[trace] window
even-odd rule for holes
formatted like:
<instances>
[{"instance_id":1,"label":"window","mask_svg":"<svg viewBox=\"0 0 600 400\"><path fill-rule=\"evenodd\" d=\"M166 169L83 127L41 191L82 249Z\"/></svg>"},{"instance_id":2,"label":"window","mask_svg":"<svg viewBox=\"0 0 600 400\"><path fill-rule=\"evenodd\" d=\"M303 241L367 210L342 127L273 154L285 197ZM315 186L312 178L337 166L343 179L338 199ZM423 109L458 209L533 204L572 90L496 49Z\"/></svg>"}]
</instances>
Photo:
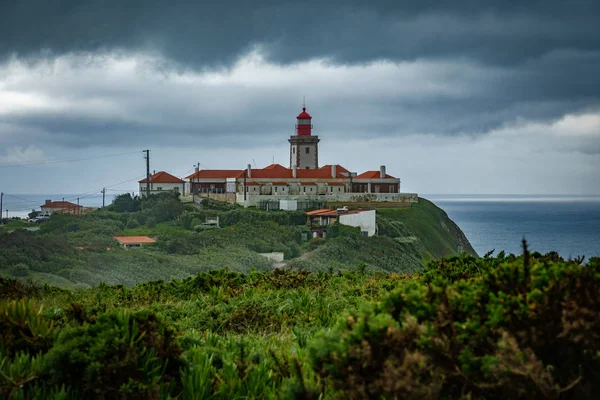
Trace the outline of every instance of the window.
<instances>
[{"instance_id":1,"label":"window","mask_svg":"<svg viewBox=\"0 0 600 400\"><path fill-rule=\"evenodd\" d=\"M308 147L305 148L305 153L308 154L310 153L310 148Z\"/></svg>"},{"instance_id":2,"label":"window","mask_svg":"<svg viewBox=\"0 0 600 400\"><path fill-rule=\"evenodd\" d=\"M292 149L292 153L294 154L297 152L295 150L297 149L294 147Z\"/></svg>"},{"instance_id":3,"label":"window","mask_svg":"<svg viewBox=\"0 0 600 400\"><path fill-rule=\"evenodd\" d=\"M156 190L161 191L162 189L162 187L157 187Z\"/></svg>"},{"instance_id":4,"label":"window","mask_svg":"<svg viewBox=\"0 0 600 400\"><path fill-rule=\"evenodd\" d=\"M306 192L306 188L307 187L303 186L303 192Z\"/></svg>"},{"instance_id":5,"label":"window","mask_svg":"<svg viewBox=\"0 0 600 400\"><path fill-rule=\"evenodd\" d=\"M274 188L275 193L276 192L277 192L278 189L276 185Z\"/></svg>"},{"instance_id":6,"label":"window","mask_svg":"<svg viewBox=\"0 0 600 400\"><path fill-rule=\"evenodd\" d=\"M313 190L312 186L310 189L311 193Z\"/></svg>"},{"instance_id":7,"label":"window","mask_svg":"<svg viewBox=\"0 0 600 400\"><path fill-rule=\"evenodd\" d=\"M339 186L338 188L338 192L341 192L341 188Z\"/></svg>"}]
</instances>

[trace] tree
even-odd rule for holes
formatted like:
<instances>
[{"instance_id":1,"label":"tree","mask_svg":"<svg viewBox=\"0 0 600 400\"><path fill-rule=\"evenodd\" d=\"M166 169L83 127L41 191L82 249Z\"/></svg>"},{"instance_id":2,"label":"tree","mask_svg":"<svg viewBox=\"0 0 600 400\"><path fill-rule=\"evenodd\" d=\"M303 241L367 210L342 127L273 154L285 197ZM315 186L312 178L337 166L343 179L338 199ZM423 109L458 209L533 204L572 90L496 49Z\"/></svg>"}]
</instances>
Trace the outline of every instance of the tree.
<instances>
[{"instance_id":1,"label":"tree","mask_svg":"<svg viewBox=\"0 0 600 400\"><path fill-rule=\"evenodd\" d=\"M114 208L114 211L121 213L126 212L133 212L141 210L141 202L139 196L133 196L129 193L125 193L123 194L117 195L114 199L112 204Z\"/></svg>"},{"instance_id":2,"label":"tree","mask_svg":"<svg viewBox=\"0 0 600 400\"><path fill-rule=\"evenodd\" d=\"M36 218L40 213L40 211L31 210L33 211L27 215L31 219Z\"/></svg>"}]
</instances>

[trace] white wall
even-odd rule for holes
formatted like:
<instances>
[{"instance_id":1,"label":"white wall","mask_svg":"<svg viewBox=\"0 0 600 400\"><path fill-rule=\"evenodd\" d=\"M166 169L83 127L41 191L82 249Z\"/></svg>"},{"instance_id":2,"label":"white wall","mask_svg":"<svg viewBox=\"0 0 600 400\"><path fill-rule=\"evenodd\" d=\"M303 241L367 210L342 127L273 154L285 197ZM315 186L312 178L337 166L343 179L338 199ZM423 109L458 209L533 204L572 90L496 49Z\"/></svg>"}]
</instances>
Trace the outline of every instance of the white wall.
<instances>
[{"instance_id":1,"label":"white wall","mask_svg":"<svg viewBox=\"0 0 600 400\"><path fill-rule=\"evenodd\" d=\"M287 210L291 211L293 210L297 210L297 200L280 200L280 209L283 210Z\"/></svg>"},{"instance_id":2,"label":"white wall","mask_svg":"<svg viewBox=\"0 0 600 400\"><path fill-rule=\"evenodd\" d=\"M150 187L151 188L150 193L153 194L159 193L167 191L173 191L177 190L179 193L184 194L184 183L152 183ZM140 190L140 194L144 195L146 192L146 183L140 183L139 186ZM161 188L161 190L158 189Z\"/></svg>"},{"instance_id":3,"label":"white wall","mask_svg":"<svg viewBox=\"0 0 600 400\"><path fill-rule=\"evenodd\" d=\"M363 231L367 232L369 237L375 235L376 231L376 210L369 210L367 211L363 211L359 213L345 214L339 215L339 220L340 224L349 226L358 227Z\"/></svg>"}]
</instances>

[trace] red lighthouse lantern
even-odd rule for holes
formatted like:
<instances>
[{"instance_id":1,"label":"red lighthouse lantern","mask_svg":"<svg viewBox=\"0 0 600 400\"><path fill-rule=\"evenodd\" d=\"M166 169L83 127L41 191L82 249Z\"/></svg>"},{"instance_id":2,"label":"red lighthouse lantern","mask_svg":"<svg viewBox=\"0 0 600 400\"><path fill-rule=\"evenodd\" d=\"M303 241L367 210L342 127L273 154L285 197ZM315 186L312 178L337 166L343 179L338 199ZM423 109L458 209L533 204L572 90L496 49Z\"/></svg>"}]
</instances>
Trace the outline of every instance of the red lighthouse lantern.
<instances>
[{"instance_id":1,"label":"red lighthouse lantern","mask_svg":"<svg viewBox=\"0 0 600 400\"><path fill-rule=\"evenodd\" d=\"M297 117L296 132L297 136L311 136L312 128L312 118L306 111L306 107L303 107L302 111Z\"/></svg>"}]
</instances>

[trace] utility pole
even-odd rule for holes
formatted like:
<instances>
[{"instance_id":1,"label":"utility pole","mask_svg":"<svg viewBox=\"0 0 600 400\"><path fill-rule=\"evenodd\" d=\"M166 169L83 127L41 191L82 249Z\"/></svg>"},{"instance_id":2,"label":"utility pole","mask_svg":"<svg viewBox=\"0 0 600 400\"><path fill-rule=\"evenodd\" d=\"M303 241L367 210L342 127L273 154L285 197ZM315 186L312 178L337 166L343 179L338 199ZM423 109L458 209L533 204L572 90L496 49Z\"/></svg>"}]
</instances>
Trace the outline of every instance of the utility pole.
<instances>
[{"instance_id":1,"label":"utility pole","mask_svg":"<svg viewBox=\"0 0 600 400\"><path fill-rule=\"evenodd\" d=\"M62 199L61 210L62 213L64 210L65 205L64 202L64 196Z\"/></svg>"},{"instance_id":2,"label":"utility pole","mask_svg":"<svg viewBox=\"0 0 600 400\"><path fill-rule=\"evenodd\" d=\"M106 188L103 188L102 192L101 190L102 196L102 208L106 207L105 206L105 198Z\"/></svg>"},{"instance_id":3,"label":"utility pole","mask_svg":"<svg viewBox=\"0 0 600 400\"><path fill-rule=\"evenodd\" d=\"M247 197L247 170L244 170L244 185L243 189L244 193L244 202L246 203ZM244 205L246 208L246 204Z\"/></svg>"},{"instance_id":4,"label":"utility pole","mask_svg":"<svg viewBox=\"0 0 600 400\"><path fill-rule=\"evenodd\" d=\"M3 202L3 194L4 196L3 192L0 192L0 225L2 225L3 221L3 219L1 217L1 213Z\"/></svg>"},{"instance_id":5,"label":"utility pole","mask_svg":"<svg viewBox=\"0 0 600 400\"><path fill-rule=\"evenodd\" d=\"M79 196L77 199L77 207L78 205L77 210L77 214L80 215L81 213L80 214L79 200Z\"/></svg>"},{"instance_id":6,"label":"utility pole","mask_svg":"<svg viewBox=\"0 0 600 400\"><path fill-rule=\"evenodd\" d=\"M198 180L200 179L196 176L199 172L200 163L198 161L197 165L193 166L195 167L195 172L193 176L192 174L192 178L190 184L190 189L192 193L193 198L193 202L195 205L195 197L196 189L194 186L194 178L195 176L197 181Z\"/></svg>"},{"instance_id":7,"label":"utility pole","mask_svg":"<svg viewBox=\"0 0 600 400\"><path fill-rule=\"evenodd\" d=\"M150 154L149 156L150 150L144 150L145 155L144 157L146 161L146 178L147 182L146 189L146 196L149 197L150 193Z\"/></svg>"}]
</instances>

